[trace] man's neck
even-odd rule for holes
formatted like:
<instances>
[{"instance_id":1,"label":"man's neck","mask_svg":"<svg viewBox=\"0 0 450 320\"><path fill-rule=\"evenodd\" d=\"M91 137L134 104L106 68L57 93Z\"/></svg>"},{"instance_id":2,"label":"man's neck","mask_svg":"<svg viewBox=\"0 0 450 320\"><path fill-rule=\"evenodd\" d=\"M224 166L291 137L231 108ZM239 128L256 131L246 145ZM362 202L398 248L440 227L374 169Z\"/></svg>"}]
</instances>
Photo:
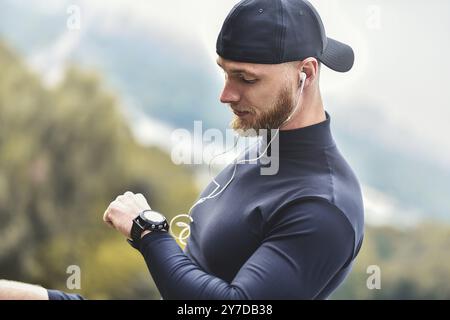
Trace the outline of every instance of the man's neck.
<instances>
[{"instance_id":1,"label":"man's neck","mask_svg":"<svg viewBox=\"0 0 450 320\"><path fill-rule=\"evenodd\" d=\"M322 100L320 94L318 94L312 99L308 99L309 97L307 95L301 103L300 110L296 113L288 123L280 129L281 131L286 130L292 130L301 128L309 126L320 123L326 120L326 116Z\"/></svg>"}]
</instances>

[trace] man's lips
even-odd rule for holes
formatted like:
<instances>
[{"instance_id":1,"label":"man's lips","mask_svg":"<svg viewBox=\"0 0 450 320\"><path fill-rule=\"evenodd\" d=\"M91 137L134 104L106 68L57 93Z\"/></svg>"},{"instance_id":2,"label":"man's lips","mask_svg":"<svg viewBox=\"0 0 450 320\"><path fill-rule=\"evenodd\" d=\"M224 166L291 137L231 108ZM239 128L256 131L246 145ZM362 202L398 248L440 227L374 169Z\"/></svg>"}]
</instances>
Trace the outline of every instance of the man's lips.
<instances>
[{"instance_id":1,"label":"man's lips","mask_svg":"<svg viewBox=\"0 0 450 320\"><path fill-rule=\"evenodd\" d=\"M243 117L251 113L247 111L241 111L235 110L233 109L234 114L238 116L239 117Z\"/></svg>"}]
</instances>

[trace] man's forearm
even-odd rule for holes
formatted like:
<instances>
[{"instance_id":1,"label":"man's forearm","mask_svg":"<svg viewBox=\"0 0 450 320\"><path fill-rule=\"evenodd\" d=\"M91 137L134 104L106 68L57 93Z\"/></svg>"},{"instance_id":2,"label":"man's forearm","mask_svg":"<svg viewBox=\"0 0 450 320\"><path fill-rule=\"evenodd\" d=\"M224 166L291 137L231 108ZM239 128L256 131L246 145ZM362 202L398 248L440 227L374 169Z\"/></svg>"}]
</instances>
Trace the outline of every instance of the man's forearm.
<instances>
[{"instance_id":1,"label":"man's forearm","mask_svg":"<svg viewBox=\"0 0 450 320\"><path fill-rule=\"evenodd\" d=\"M12 281L4 280L0 280L0 300L48 300L48 294L46 289L40 286L23 283Z\"/></svg>"}]
</instances>

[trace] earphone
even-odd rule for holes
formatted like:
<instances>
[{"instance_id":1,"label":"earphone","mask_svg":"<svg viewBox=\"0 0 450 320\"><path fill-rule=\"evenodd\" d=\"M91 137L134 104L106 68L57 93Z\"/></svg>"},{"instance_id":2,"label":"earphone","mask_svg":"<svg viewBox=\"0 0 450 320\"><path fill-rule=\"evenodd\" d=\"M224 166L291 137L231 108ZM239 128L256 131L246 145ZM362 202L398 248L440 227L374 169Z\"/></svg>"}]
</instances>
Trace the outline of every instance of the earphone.
<instances>
[{"instance_id":1,"label":"earphone","mask_svg":"<svg viewBox=\"0 0 450 320\"><path fill-rule=\"evenodd\" d=\"M297 100L298 100L301 95L303 92L305 82L307 78L307 76L305 72L301 71L300 74L300 82L299 86L300 88L300 92L298 96L297 95ZM298 101L297 101L296 105L296 106L289 116L282 124L278 129L279 130L285 124L290 121L292 117L297 110L299 104Z\"/></svg>"},{"instance_id":2,"label":"earphone","mask_svg":"<svg viewBox=\"0 0 450 320\"><path fill-rule=\"evenodd\" d=\"M191 213L194 207L203 202L207 200L215 197L222 193L234 179L237 168L237 163L244 163L247 161L256 161L264 156L273 141L279 133L281 127L283 127L286 123L290 121L292 117L298 109L300 96L302 95L307 77L307 74L301 70L300 75L299 93L297 96L297 100L296 105L294 109L285 121L277 128L277 132L267 145L265 149L261 155L254 159L237 161L237 160L241 154L247 151L250 147L244 150L237 155L234 162L234 169L232 175L230 179L218 193L214 194L221 186L213 177L212 182L216 184L216 188L207 196L201 198L193 204L189 210L187 215L183 214L177 215L171 220L169 229L174 237L179 239L179 241L185 245L184 239L188 238L190 234L190 226L182 222L178 222L176 225L184 228L178 237L173 234L172 222L178 217L186 216L192 221ZM226 153L227 153L236 147L240 137L239 136L231 149L223 152L213 157L209 162L208 167L209 173L211 176L211 164L215 158ZM186 236L185 233L188 231L189 232Z\"/></svg>"},{"instance_id":3,"label":"earphone","mask_svg":"<svg viewBox=\"0 0 450 320\"><path fill-rule=\"evenodd\" d=\"M300 78L301 84L300 85L304 83L306 81L307 75L305 72L300 72Z\"/></svg>"}]
</instances>

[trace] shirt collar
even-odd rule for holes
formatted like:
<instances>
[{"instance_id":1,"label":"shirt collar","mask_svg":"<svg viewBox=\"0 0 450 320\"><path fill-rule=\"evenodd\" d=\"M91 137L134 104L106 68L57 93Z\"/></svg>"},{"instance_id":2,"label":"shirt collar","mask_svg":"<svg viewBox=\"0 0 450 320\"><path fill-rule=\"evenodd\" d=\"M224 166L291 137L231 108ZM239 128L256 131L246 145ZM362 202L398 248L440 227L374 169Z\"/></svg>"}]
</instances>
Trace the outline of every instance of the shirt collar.
<instances>
[{"instance_id":1,"label":"shirt collar","mask_svg":"<svg viewBox=\"0 0 450 320\"><path fill-rule=\"evenodd\" d=\"M326 118L327 119L322 122L305 127L289 130L279 131L279 148L280 152L286 152L308 149L323 149L336 145L332 135L330 126L331 122L331 118L328 112L325 110ZM263 136L264 141L267 141L267 137Z\"/></svg>"}]
</instances>

